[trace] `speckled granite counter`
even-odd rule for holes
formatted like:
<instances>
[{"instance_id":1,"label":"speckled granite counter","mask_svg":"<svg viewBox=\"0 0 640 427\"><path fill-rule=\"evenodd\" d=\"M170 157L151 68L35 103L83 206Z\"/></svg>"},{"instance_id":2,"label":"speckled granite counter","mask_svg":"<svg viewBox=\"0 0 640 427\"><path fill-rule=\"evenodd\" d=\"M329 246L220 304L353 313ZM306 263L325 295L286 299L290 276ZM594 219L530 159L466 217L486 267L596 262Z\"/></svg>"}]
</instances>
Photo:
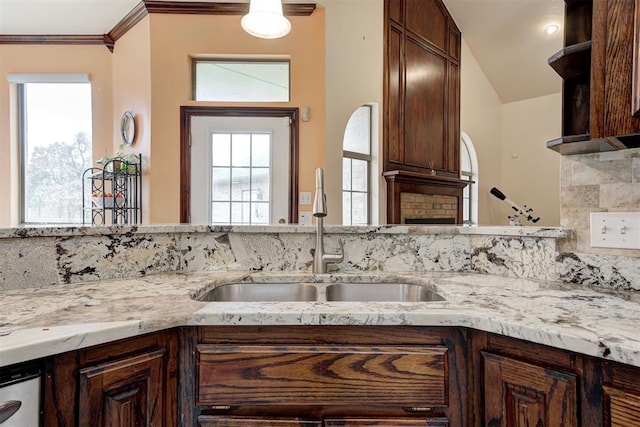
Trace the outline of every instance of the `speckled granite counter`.
<instances>
[{"instance_id":1,"label":"speckled granite counter","mask_svg":"<svg viewBox=\"0 0 640 427\"><path fill-rule=\"evenodd\" d=\"M637 293L580 287L572 285L478 274L425 272L384 274L368 272L315 276L302 272L247 273L235 271L165 273L138 278L80 284L69 284L0 292L0 366L7 365L119 339L182 325L394 325L461 326L495 333L629 364L640 367L640 297ZM200 302L192 299L221 283L238 280L269 281L279 280L302 281L400 281L437 286L449 300L429 303L357 303L335 302L241 303Z\"/></svg>"}]
</instances>

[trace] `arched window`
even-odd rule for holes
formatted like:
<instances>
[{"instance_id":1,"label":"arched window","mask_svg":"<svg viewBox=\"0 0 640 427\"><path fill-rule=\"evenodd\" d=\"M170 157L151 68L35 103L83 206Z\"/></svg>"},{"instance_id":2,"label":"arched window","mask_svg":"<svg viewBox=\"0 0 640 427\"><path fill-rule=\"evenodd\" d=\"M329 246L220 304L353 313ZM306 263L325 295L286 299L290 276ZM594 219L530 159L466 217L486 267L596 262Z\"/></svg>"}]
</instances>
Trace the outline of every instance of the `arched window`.
<instances>
[{"instance_id":1,"label":"arched window","mask_svg":"<svg viewBox=\"0 0 640 427\"><path fill-rule=\"evenodd\" d=\"M472 141L466 133L462 131L461 136L461 178L471 182L463 189L463 224L468 225L478 225L478 185L479 181L477 156Z\"/></svg>"},{"instance_id":2,"label":"arched window","mask_svg":"<svg viewBox=\"0 0 640 427\"><path fill-rule=\"evenodd\" d=\"M349 120L346 127L343 140L343 166L342 170L343 220L343 225L368 225L371 221L371 172L372 150L372 105L363 105L354 111Z\"/></svg>"}]
</instances>

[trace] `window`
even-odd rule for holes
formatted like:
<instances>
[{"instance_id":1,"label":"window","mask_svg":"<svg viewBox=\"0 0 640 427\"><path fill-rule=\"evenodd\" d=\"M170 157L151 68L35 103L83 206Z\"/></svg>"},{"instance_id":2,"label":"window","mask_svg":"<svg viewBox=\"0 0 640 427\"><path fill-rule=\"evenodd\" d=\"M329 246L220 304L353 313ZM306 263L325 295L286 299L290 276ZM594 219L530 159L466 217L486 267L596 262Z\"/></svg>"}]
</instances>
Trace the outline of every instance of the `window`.
<instances>
[{"instance_id":1,"label":"window","mask_svg":"<svg viewBox=\"0 0 640 427\"><path fill-rule=\"evenodd\" d=\"M478 196L477 192L478 184L478 179L477 158L473 144L467 134L463 132L461 139L461 179L470 181L463 191L463 224L468 225L473 225L478 224L477 211L477 204Z\"/></svg>"},{"instance_id":2,"label":"window","mask_svg":"<svg viewBox=\"0 0 640 427\"><path fill-rule=\"evenodd\" d=\"M270 168L271 134L267 133L250 133L214 132L211 137L212 169L211 175L212 189L212 214L211 223L216 224L270 224Z\"/></svg>"},{"instance_id":3,"label":"window","mask_svg":"<svg viewBox=\"0 0 640 427\"><path fill-rule=\"evenodd\" d=\"M358 108L352 115L346 127L343 142L343 225L366 225L370 223L370 183L371 145L371 123L372 111L371 106L365 105Z\"/></svg>"},{"instance_id":4,"label":"window","mask_svg":"<svg viewBox=\"0 0 640 427\"><path fill-rule=\"evenodd\" d=\"M289 72L290 66L289 61L240 61L218 60L195 60L194 65L194 99L198 101L243 102L289 102L290 98L289 85Z\"/></svg>"},{"instance_id":5,"label":"window","mask_svg":"<svg viewBox=\"0 0 640 427\"><path fill-rule=\"evenodd\" d=\"M65 79L52 74L50 79L57 82L47 82L47 75L31 78L27 77L10 76L9 80L18 85L20 155L21 161L21 223L82 223L82 172L92 164L92 151L91 86L85 75L82 83L68 82L75 79L74 74Z\"/></svg>"}]
</instances>

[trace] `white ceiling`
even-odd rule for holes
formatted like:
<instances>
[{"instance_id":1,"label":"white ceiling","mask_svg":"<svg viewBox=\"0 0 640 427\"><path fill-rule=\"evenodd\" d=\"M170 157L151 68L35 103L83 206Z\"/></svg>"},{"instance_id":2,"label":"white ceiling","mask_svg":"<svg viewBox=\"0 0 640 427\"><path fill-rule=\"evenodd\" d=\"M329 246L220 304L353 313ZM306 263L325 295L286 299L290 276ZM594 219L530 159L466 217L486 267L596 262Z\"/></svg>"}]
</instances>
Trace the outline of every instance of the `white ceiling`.
<instances>
[{"instance_id":1,"label":"white ceiling","mask_svg":"<svg viewBox=\"0 0 640 427\"><path fill-rule=\"evenodd\" d=\"M563 26L564 0L444 0L461 31L465 40L502 101L509 102L559 92L561 88L561 80L546 63L548 57L562 48L562 31L550 37L542 31L545 25L552 22ZM0 0L0 34L41 34L94 35L108 33L120 19L138 4L140 0ZM332 0L284 0L285 3L316 3L329 6ZM223 0L227 2L248 2L248 0Z\"/></svg>"},{"instance_id":2,"label":"white ceiling","mask_svg":"<svg viewBox=\"0 0 640 427\"><path fill-rule=\"evenodd\" d=\"M443 0L461 30L464 39L500 98L505 103L560 92L563 81L547 63L547 59L563 47L564 0ZM545 34L544 29L549 24L557 24L561 30L552 35Z\"/></svg>"}]
</instances>

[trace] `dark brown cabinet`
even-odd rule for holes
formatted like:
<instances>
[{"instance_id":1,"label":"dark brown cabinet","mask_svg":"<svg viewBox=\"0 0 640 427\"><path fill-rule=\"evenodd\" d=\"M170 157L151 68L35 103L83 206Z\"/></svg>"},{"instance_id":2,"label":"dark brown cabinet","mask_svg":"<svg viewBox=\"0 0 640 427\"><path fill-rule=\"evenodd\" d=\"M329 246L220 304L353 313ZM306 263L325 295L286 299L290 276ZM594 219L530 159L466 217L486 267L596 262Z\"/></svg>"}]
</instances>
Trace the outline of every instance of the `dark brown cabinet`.
<instances>
[{"instance_id":1,"label":"dark brown cabinet","mask_svg":"<svg viewBox=\"0 0 640 427\"><path fill-rule=\"evenodd\" d=\"M461 34L441 0L426 1L420 0L386 0L385 4L386 20L385 93L385 116L384 120L385 138L385 171L399 169L428 174L433 171L446 176L459 177L459 156L460 134L459 126L460 56Z\"/></svg>"},{"instance_id":2,"label":"dark brown cabinet","mask_svg":"<svg viewBox=\"0 0 640 427\"><path fill-rule=\"evenodd\" d=\"M89 426L274 427L403 427L422 426L449 427L587 426L623 427L640 425L640 368L489 333L463 328L396 326L211 326L180 328L57 355L44 360L43 426Z\"/></svg>"},{"instance_id":3,"label":"dark brown cabinet","mask_svg":"<svg viewBox=\"0 0 640 427\"><path fill-rule=\"evenodd\" d=\"M385 18L384 93L383 139L384 175L387 182L387 223L412 223L451 224L462 223L462 190L469 182L460 180L460 73L461 33L441 0L384 0ZM410 210L403 201L403 195L415 201L409 205L421 208ZM436 212L434 204L448 206L447 212ZM430 200L434 195L438 202ZM421 199L415 202L416 195Z\"/></svg>"},{"instance_id":4,"label":"dark brown cabinet","mask_svg":"<svg viewBox=\"0 0 640 427\"><path fill-rule=\"evenodd\" d=\"M207 327L191 330L191 342L182 353L185 363L192 365L195 375L187 378L181 398L185 425L193 425L188 416L202 426L245 426L260 419L260 425L273 426L321 425L327 427L398 426L433 426L464 425L468 415L464 401L466 394L466 366L458 363L464 339L458 328L376 327L368 328L341 326L278 327L265 329L260 327Z\"/></svg>"},{"instance_id":5,"label":"dark brown cabinet","mask_svg":"<svg viewBox=\"0 0 640 427\"><path fill-rule=\"evenodd\" d=\"M200 416L198 419L198 427L253 427L257 426L266 427L322 427L322 422L317 420L303 420L292 418L258 417L245 417L223 416Z\"/></svg>"},{"instance_id":6,"label":"dark brown cabinet","mask_svg":"<svg viewBox=\"0 0 640 427\"><path fill-rule=\"evenodd\" d=\"M617 427L636 426L640 425L640 395L631 393L611 387L604 386L605 408L605 427Z\"/></svg>"},{"instance_id":7,"label":"dark brown cabinet","mask_svg":"<svg viewBox=\"0 0 640 427\"><path fill-rule=\"evenodd\" d=\"M578 402L577 397L577 383L575 375L524 362L499 355L483 352L484 384L484 425L495 427L501 426L506 427L551 427L555 426L574 427L578 426L577 417Z\"/></svg>"},{"instance_id":8,"label":"dark brown cabinet","mask_svg":"<svg viewBox=\"0 0 640 427\"><path fill-rule=\"evenodd\" d=\"M340 419L328 419L323 421L323 427L426 427L445 427L449 426L448 420L445 418L417 419L405 419L397 418L393 419L365 418L355 418L351 419L347 418L342 418Z\"/></svg>"},{"instance_id":9,"label":"dark brown cabinet","mask_svg":"<svg viewBox=\"0 0 640 427\"><path fill-rule=\"evenodd\" d=\"M202 344L197 346L198 386L198 403L208 405L274 405L289 406L312 405L327 405L342 406L363 404L404 407L442 407L447 405L447 348L442 346L381 346L289 345L285 344L253 346L220 345Z\"/></svg>"},{"instance_id":10,"label":"dark brown cabinet","mask_svg":"<svg viewBox=\"0 0 640 427\"><path fill-rule=\"evenodd\" d=\"M163 370L165 354L165 350L161 349L138 355L85 368L80 369L79 426L104 427L162 426L163 418Z\"/></svg>"},{"instance_id":11,"label":"dark brown cabinet","mask_svg":"<svg viewBox=\"0 0 640 427\"><path fill-rule=\"evenodd\" d=\"M564 49L551 57L549 63L563 79L563 136L547 143L548 147L564 154L574 154L616 150L640 147L640 72L636 55L640 47L638 38L640 22L636 17L640 10L640 0L566 0Z\"/></svg>"},{"instance_id":12,"label":"dark brown cabinet","mask_svg":"<svg viewBox=\"0 0 640 427\"><path fill-rule=\"evenodd\" d=\"M58 426L115 427L170 426L177 425L177 365L178 341L174 331L153 334L53 356L45 361L44 409L44 425L53 427Z\"/></svg>"},{"instance_id":13,"label":"dark brown cabinet","mask_svg":"<svg viewBox=\"0 0 640 427\"><path fill-rule=\"evenodd\" d=\"M612 362L605 362L603 371L604 421L604 427L615 427L640 426L640 369Z\"/></svg>"}]
</instances>

